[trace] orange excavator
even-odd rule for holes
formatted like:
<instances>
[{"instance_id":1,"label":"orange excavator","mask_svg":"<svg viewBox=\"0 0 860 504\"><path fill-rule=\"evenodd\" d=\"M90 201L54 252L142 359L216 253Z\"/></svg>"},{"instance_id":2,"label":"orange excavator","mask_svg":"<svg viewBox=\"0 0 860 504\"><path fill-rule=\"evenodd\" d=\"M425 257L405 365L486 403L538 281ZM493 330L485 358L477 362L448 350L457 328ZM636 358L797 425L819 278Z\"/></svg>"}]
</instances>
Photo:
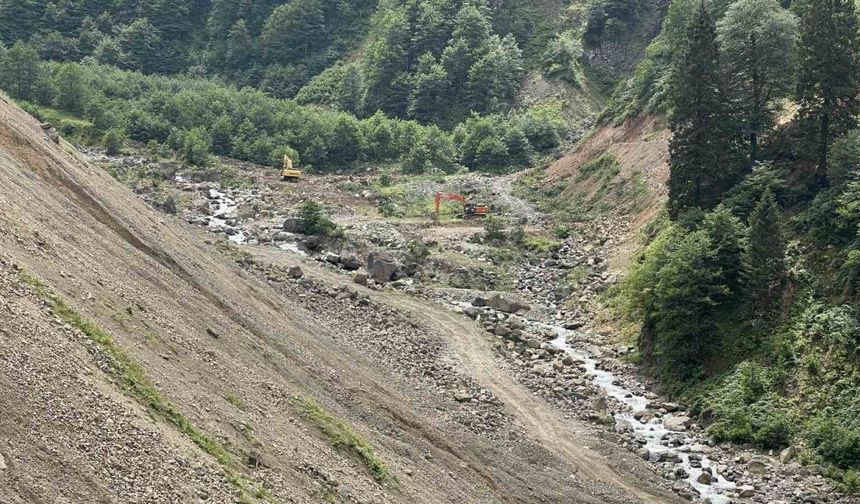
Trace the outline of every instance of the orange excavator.
<instances>
[{"instance_id":1,"label":"orange excavator","mask_svg":"<svg viewBox=\"0 0 860 504\"><path fill-rule=\"evenodd\" d=\"M443 193L437 192L435 195L435 220L438 220L440 213L440 205L442 201L455 201L460 202L463 206L463 212L462 216L464 219L479 218L483 218L489 216L491 212L489 205L472 203L467 201L466 197L460 194L452 193Z\"/></svg>"}]
</instances>

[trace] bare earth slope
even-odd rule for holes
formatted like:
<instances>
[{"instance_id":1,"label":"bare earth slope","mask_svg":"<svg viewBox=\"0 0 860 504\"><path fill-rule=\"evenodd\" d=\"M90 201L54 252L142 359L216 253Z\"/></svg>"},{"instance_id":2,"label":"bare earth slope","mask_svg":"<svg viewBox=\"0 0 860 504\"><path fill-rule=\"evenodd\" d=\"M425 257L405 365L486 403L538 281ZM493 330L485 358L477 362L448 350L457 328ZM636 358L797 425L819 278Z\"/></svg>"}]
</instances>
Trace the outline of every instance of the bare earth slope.
<instances>
[{"instance_id":1,"label":"bare earth slope","mask_svg":"<svg viewBox=\"0 0 860 504\"><path fill-rule=\"evenodd\" d=\"M249 502L635 502L639 496L653 502L671 502L664 493L615 470L569 440L552 443L561 419L553 417L543 432L529 433L530 405L503 404L529 395L522 389L504 393L480 408L461 404L420 381L414 383L351 346L341 344L330 315L302 306L246 272L190 228L156 213L108 175L85 162L67 143L55 144L44 135L38 123L0 95L0 325L0 503L96 502L105 503L239 502L236 473L255 490L240 496ZM112 339L191 426L229 454L230 463L203 450L185 432L126 393L110 368L103 348L53 311L26 275L33 276ZM317 424L299 412L296 398L309 398L346 420L374 449L394 476L380 483L355 453L334 445ZM457 352L485 352L481 346L435 346L439 361L461 362L447 379L493 390L492 377L468 365L476 356L458 356ZM451 339L414 330L417 324L408 317L386 328L424 343L423 338ZM501 421L491 429L473 429L462 418L479 410ZM419 318L421 306L391 305ZM431 331L446 332L443 321Z\"/></svg>"}]
</instances>

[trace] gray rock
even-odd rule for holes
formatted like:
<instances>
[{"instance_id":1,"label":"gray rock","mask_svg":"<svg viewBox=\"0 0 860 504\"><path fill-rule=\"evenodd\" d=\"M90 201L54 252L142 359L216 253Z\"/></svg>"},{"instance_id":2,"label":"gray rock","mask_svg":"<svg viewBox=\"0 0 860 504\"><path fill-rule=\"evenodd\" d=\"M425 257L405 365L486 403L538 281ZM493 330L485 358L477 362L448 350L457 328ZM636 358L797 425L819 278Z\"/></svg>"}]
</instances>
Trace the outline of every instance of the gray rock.
<instances>
[{"instance_id":1,"label":"gray rock","mask_svg":"<svg viewBox=\"0 0 860 504\"><path fill-rule=\"evenodd\" d=\"M674 452L666 451L662 452L658 455L657 462L662 462L679 463L682 461L681 456Z\"/></svg>"},{"instance_id":2,"label":"gray rock","mask_svg":"<svg viewBox=\"0 0 860 504\"><path fill-rule=\"evenodd\" d=\"M691 419L683 414L679 416L673 416L665 420L664 423L666 428L671 431L680 432L687 430L691 423Z\"/></svg>"},{"instance_id":3,"label":"gray rock","mask_svg":"<svg viewBox=\"0 0 860 504\"><path fill-rule=\"evenodd\" d=\"M540 349L541 347L541 342L535 339L529 339L526 343L529 348L536 349Z\"/></svg>"},{"instance_id":4,"label":"gray rock","mask_svg":"<svg viewBox=\"0 0 860 504\"><path fill-rule=\"evenodd\" d=\"M300 228L300 219L292 217L291 218L287 218L284 222L282 226L283 231L290 233L298 233Z\"/></svg>"},{"instance_id":5,"label":"gray rock","mask_svg":"<svg viewBox=\"0 0 860 504\"><path fill-rule=\"evenodd\" d=\"M702 472L697 479L697 482L701 484L707 485L711 485L713 479L711 474L707 472Z\"/></svg>"},{"instance_id":6,"label":"gray rock","mask_svg":"<svg viewBox=\"0 0 860 504\"><path fill-rule=\"evenodd\" d=\"M738 488L738 496L742 498L752 498L755 494L755 488L750 485L743 485Z\"/></svg>"},{"instance_id":7,"label":"gray rock","mask_svg":"<svg viewBox=\"0 0 860 504\"><path fill-rule=\"evenodd\" d=\"M8 468L7 467L5 459L1 453L0 456L0 471L4 471Z\"/></svg>"},{"instance_id":8,"label":"gray rock","mask_svg":"<svg viewBox=\"0 0 860 504\"><path fill-rule=\"evenodd\" d=\"M298 266L294 266L288 269L288 275L292 278L296 279L301 278L304 276L303 270Z\"/></svg>"},{"instance_id":9,"label":"gray rock","mask_svg":"<svg viewBox=\"0 0 860 504\"><path fill-rule=\"evenodd\" d=\"M304 238L303 243L307 249L312 250L317 250L321 246L322 242L322 238L318 236L312 235Z\"/></svg>"},{"instance_id":10,"label":"gray rock","mask_svg":"<svg viewBox=\"0 0 860 504\"><path fill-rule=\"evenodd\" d=\"M651 457L650 451L646 448L642 448L638 450L637 454L642 460L646 460L646 461L650 460L650 455Z\"/></svg>"},{"instance_id":11,"label":"gray rock","mask_svg":"<svg viewBox=\"0 0 860 504\"><path fill-rule=\"evenodd\" d=\"M511 334L511 329L506 326L502 325L498 325L493 329L493 333L498 336L503 337L505 337Z\"/></svg>"},{"instance_id":12,"label":"gray rock","mask_svg":"<svg viewBox=\"0 0 860 504\"><path fill-rule=\"evenodd\" d=\"M509 313L517 313L521 311L526 311L531 308L527 305L518 301L505 298L499 295L496 295L486 301L487 306L502 312Z\"/></svg>"},{"instance_id":13,"label":"gray rock","mask_svg":"<svg viewBox=\"0 0 860 504\"><path fill-rule=\"evenodd\" d=\"M398 269L398 265L395 260L390 254L383 252L371 252L368 256L367 269L369 277L380 283L386 283L391 281Z\"/></svg>"},{"instance_id":14,"label":"gray rock","mask_svg":"<svg viewBox=\"0 0 860 504\"><path fill-rule=\"evenodd\" d=\"M454 399L458 402L468 402L472 400L473 396L467 392L463 391L459 391L454 393Z\"/></svg>"},{"instance_id":15,"label":"gray rock","mask_svg":"<svg viewBox=\"0 0 860 504\"><path fill-rule=\"evenodd\" d=\"M340 263L345 269L349 271L353 271L358 270L361 266L361 262L359 258L355 253L348 252L340 255Z\"/></svg>"},{"instance_id":16,"label":"gray rock","mask_svg":"<svg viewBox=\"0 0 860 504\"><path fill-rule=\"evenodd\" d=\"M766 473L768 466L763 460L757 459L755 460L751 460L747 465L747 470L751 473L757 475L762 475Z\"/></svg>"},{"instance_id":17,"label":"gray rock","mask_svg":"<svg viewBox=\"0 0 860 504\"><path fill-rule=\"evenodd\" d=\"M792 461L797 455L797 451L795 447L789 446L781 451L779 456L780 460L784 465Z\"/></svg>"}]
</instances>

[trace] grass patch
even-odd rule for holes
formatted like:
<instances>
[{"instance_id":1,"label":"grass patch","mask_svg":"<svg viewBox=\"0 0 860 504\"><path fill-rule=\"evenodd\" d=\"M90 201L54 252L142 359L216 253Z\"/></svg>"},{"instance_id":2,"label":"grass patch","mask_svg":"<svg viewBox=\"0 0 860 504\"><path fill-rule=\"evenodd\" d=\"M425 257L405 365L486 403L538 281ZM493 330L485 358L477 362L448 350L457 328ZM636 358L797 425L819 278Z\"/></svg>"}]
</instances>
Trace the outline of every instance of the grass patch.
<instances>
[{"instance_id":1,"label":"grass patch","mask_svg":"<svg viewBox=\"0 0 860 504\"><path fill-rule=\"evenodd\" d=\"M526 238L525 243L527 248L538 252L545 253L554 252L560 250L562 243L561 241L551 239L544 236L531 236Z\"/></svg>"},{"instance_id":2,"label":"grass patch","mask_svg":"<svg viewBox=\"0 0 860 504\"><path fill-rule=\"evenodd\" d=\"M213 457L221 466L228 481L239 491L241 499L248 499L250 494L256 494L263 490L268 496L268 490L253 484L240 475L230 453L218 442L212 439L194 425L167 400L160 393L139 365L117 345L111 336L96 325L82 316L38 279L20 271L21 279L47 302L54 314L64 322L78 329L97 345L104 355L122 391L144 406L154 418L160 418L170 423L205 452Z\"/></svg>"},{"instance_id":3,"label":"grass patch","mask_svg":"<svg viewBox=\"0 0 860 504\"><path fill-rule=\"evenodd\" d=\"M31 102L21 101L17 103L27 112L42 121L52 124L61 135L84 141L92 141L90 137L93 133L93 123L67 112L57 109L40 105Z\"/></svg>"},{"instance_id":4,"label":"grass patch","mask_svg":"<svg viewBox=\"0 0 860 504\"><path fill-rule=\"evenodd\" d=\"M620 173L620 166L617 160L612 154L604 153L598 157L589 161L581 166L575 178L575 182L579 183L596 175L598 180L606 179L611 180Z\"/></svg>"},{"instance_id":5,"label":"grass patch","mask_svg":"<svg viewBox=\"0 0 860 504\"><path fill-rule=\"evenodd\" d=\"M379 482L387 482L396 486L397 480L376 453L370 444L344 419L335 417L313 400L308 398L297 397L293 399L293 405L297 408L301 415L307 419L321 431L330 441L333 447L346 450L358 457L371 473L374 479Z\"/></svg>"},{"instance_id":6,"label":"grass patch","mask_svg":"<svg viewBox=\"0 0 860 504\"><path fill-rule=\"evenodd\" d=\"M243 401L239 397L234 394L229 393L224 397L227 401L241 411L245 411L246 407Z\"/></svg>"}]
</instances>

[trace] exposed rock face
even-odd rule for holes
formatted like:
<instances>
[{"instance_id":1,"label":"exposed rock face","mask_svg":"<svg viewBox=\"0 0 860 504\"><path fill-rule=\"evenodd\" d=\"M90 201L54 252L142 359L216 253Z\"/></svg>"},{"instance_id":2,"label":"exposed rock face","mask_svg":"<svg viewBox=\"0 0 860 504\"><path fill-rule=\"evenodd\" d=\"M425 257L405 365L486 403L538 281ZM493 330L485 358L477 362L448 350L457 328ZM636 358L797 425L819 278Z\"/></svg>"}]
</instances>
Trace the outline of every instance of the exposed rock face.
<instances>
[{"instance_id":1,"label":"exposed rock face","mask_svg":"<svg viewBox=\"0 0 860 504\"><path fill-rule=\"evenodd\" d=\"M367 269L369 277L378 282L382 283L386 283L392 280L399 268L397 262L390 254L383 252L371 252L368 256Z\"/></svg>"}]
</instances>

